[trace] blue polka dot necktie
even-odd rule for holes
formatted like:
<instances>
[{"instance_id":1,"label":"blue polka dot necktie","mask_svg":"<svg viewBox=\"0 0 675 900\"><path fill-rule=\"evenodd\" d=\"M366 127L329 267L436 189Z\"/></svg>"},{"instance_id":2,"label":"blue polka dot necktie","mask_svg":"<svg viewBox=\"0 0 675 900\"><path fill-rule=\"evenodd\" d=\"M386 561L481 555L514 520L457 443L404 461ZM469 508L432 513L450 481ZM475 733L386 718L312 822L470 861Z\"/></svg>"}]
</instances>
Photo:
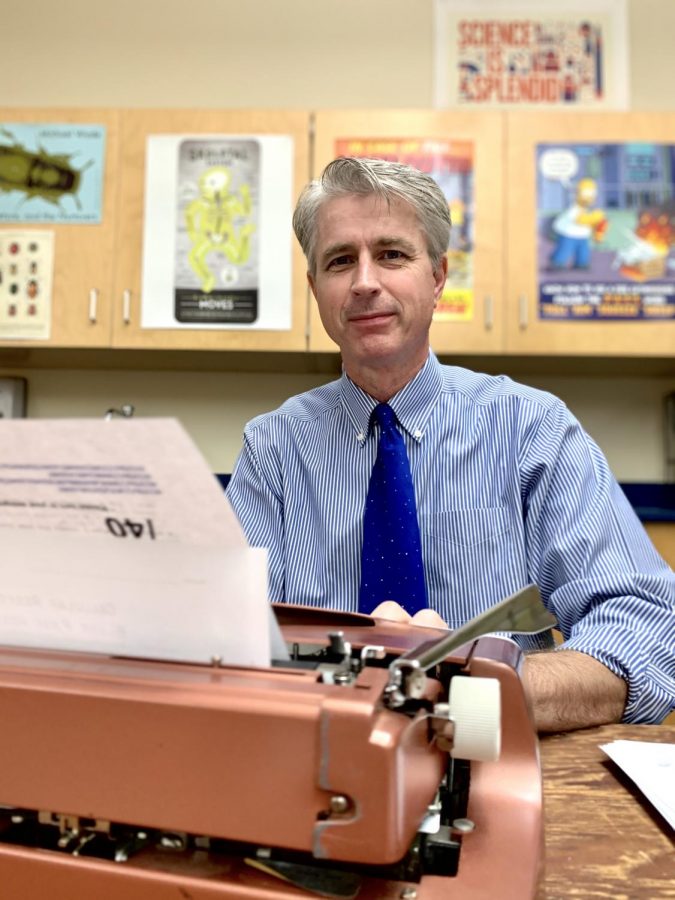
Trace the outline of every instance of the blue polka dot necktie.
<instances>
[{"instance_id":1,"label":"blue polka dot necktie","mask_svg":"<svg viewBox=\"0 0 675 900\"><path fill-rule=\"evenodd\" d=\"M386 600L395 601L411 614L427 607L427 600L414 490L408 458L403 438L396 426L396 416L388 404L379 404L373 411L373 417L381 428L377 456L371 475L365 508L359 612L368 614L380 603Z\"/></svg>"}]
</instances>

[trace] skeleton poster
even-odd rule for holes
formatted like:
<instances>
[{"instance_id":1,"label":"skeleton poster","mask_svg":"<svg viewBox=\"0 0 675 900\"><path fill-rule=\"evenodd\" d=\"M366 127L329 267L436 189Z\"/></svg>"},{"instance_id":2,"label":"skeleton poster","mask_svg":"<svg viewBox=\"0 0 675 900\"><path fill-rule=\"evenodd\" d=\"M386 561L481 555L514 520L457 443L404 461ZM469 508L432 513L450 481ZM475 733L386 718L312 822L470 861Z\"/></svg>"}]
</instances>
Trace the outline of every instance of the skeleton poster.
<instances>
[{"instance_id":1,"label":"skeleton poster","mask_svg":"<svg viewBox=\"0 0 675 900\"><path fill-rule=\"evenodd\" d=\"M544 320L675 320L675 146L660 143L615 143L541 144L536 148L538 233L537 237L539 317Z\"/></svg>"},{"instance_id":2,"label":"skeleton poster","mask_svg":"<svg viewBox=\"0 0 675 900\"><path fill-rule=\"evenodd\" d=\"M165 135L149 137L147 152L142 303L142 327L288 329L291 323L291 238L292 138L284 136Z\"/></svg>"},{"instance_id":3,"label":"skeleton poster","mask_svg":"<svg viewBox=\"0 0 675 900\"><path fill-rule=\"evenodd\" d=\"M447 252L448 270L445 287L434 312L434 321L472 321L474 314L473 253L474 239L474 196L473 143L465 141L410 138L352 138L336 140L335 156L346 156L378 158L410 165L431 176L443 191L448 203L452 225L449 248Z\"/></svg>"},{"instance_id":4,"label":"skeleton poster","mask_svg":"<svg viewBox=\"0 0 675 900\"><path fill-rule=\"evenodd\" d=\"M176 233L175 317L179 322L196 324L206 322L252 324L258 317L258 234L260 175L258 141L204 140L181 141L178 154L177 228Z\"/></svg>"}]
</instances>

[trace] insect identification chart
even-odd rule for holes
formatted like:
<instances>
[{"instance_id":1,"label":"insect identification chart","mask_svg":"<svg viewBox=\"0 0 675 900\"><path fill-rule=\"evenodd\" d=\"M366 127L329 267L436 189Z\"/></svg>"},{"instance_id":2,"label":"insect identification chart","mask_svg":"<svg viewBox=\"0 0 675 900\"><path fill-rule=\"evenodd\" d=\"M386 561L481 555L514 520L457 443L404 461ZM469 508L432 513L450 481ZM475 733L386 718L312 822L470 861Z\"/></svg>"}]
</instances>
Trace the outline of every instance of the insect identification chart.
<instances>
[{"instance_id":1,"label":"insect identification chart","mask_svg":"<svg viewBox=\"0 0 675 900\"><path fill-rule=\"evenodd\" d=\"M52 231L6 230L0 229L0 339L48 340L50 336L51 325L52 291L54 251L54 235Z\"/></svg>"},{"instance_id":2,"label":"insect identification chart","mask_svg":"<svg viewBox=\"0 0 675 900\"><path fill-rule=\"evenodd\" d=\"M102 198L106 131L103 126L78 123L57 123L35 124L3 122L0 126L0 222L64 223L75 224L99 224L102 218Z\"/></svg>"},{"instance_id":3,"label":"insect identification chart","mask_svg":"<svg viewBox=\"0 0 675 900\"><path fill-rule=\"evenodd\" d=\"M0 627L3 644L204 662L216 656L231 664L268 665L270 656L266 550L248 547L240 526L218 482L194 444L176 420L158 419L6 420L0 430Z\"/></svg>"}]
</instances>

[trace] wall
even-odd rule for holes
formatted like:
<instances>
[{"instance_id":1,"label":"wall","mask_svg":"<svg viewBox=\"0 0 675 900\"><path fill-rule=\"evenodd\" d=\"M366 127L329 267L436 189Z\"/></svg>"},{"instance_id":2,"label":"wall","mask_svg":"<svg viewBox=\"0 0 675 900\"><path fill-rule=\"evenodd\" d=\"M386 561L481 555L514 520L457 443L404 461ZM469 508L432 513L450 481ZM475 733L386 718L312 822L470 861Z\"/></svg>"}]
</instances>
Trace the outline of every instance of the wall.
<instances>
[{"instance_id":1,"label":"wall","mask_svg":"<svg viewBox=\"0 0 675 900\"><path fill-rule=\"evenodd\" d=\"M241 443L241 433L248 418L281 404L286 397L329 380L333 374L198 372L191 371L34 369L25 372L29 380L29 413L36 417L102 417L108 408L133 403L137 415L178 416L198 444L215 472L230 472ZM661 481L663 477L660 407L662 395L675 389L675 378L657 377L640 378L580 376L518 375L520 380L557 394L571 407L605 451L618 478L627 481ZM493 370L494 366L482 366L478 360L474 367Z\"/></svg>"},{"instance_id":2,"label":"wall","mask_svg":"<svg viewBox=\"0 0 675 900\"><path fill-rule=\"evenodd\" d=\"M114 4L85 0L66 0L56 6L48 0L34 0L29 4L10 3L3 10L3 51L0 57L0 105L211 107L428 107L432 105L432 0L259 0L247 4L230 0L117 0ZM110 407L129 401L144 415L175 415L184 422L216 471L231 471L245 420L278 404L284 397L333 377L323 373L249 372L163 371L144 368L79 370L68 366L54 369L4 368L0 373L23 375L29 379L29 414L33 416L101 415ZM501 360L501 369L562 396L602 446L621 480L662 480L662 397L675 389L675 363L661 372L650 367L624 374L620 369L581 375L576 368L545 363L522 370L517 361ZM672 86L675 74L672 38L675 31L675 4L670 0L629 0L630 60L633 109L672 109ZM475 368L491 367L490 360L473 360Z\"/></svg>"}]
</instances>

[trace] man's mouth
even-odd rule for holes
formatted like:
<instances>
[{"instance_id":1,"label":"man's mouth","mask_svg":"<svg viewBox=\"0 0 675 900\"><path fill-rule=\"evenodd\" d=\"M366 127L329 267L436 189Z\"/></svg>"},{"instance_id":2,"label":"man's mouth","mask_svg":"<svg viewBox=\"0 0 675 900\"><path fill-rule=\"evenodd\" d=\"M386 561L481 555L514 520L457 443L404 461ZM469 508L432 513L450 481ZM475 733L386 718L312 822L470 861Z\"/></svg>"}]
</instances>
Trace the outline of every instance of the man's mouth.
<instances>
[{"instance_id":1,"label":"man's mouth","mask_svg":"<svg viewBox=\"0 0 675 900\"><path fill-rule=\"evenodd\" d=\"M355 313L348 315L348 320L351 322L362 323L366 324L370 322L374 324L385 320L394 316L394 312L387 310L374 310L372 311Z\"/></svg>"}]
</instances>

